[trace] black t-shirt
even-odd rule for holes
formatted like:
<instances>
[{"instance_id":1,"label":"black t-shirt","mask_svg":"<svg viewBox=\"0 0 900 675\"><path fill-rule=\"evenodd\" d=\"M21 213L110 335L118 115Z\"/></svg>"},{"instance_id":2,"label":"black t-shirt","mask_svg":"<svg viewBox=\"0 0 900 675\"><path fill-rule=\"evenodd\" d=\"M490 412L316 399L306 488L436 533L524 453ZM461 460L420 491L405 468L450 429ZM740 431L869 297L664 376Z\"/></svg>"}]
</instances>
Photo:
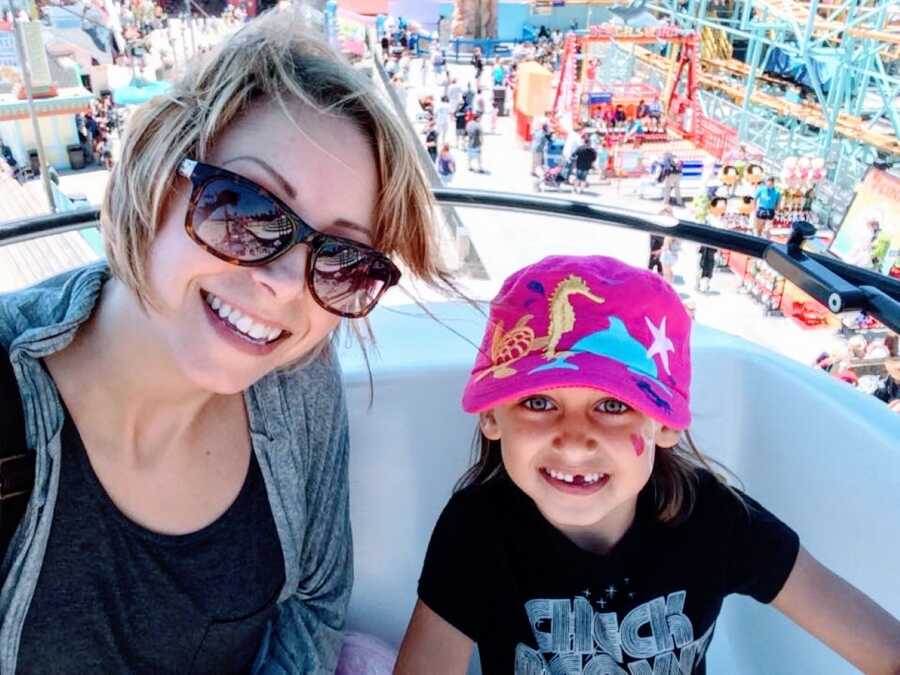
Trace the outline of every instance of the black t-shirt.
<instances>
[{"instance_id":1,"label":"black t-shirt","mask_svg":"<svg viewBox=\"0 0 900 675\"><path fill-rule=\"evenodd\" d=\"M430 155L436 157L437 153L438 135L437 131L434 129L430 129L425 136L425 142L426 148Z\"/></svg>"},{"instance_id":2,"label":"black t-shirt","mask_svg":"<svg viewBox=\"0 0 900 675\"><path fill-rule=\"evenodd\" d=\"M900 398L900 381L894 380L889 374L879 385L875 391L874 396L887 403L889 403L895 399Z\"/></svg>"},{"instance_id":3,"label":"black t-shirt","mask_svg":"<svg viewBox=\"0 0 900 675\"><path fill-rule=\"evenodd\" d=\"M260 468L253 453L245 482L235 501L216 521L196 532L183 535L165 535L149 531L126 517L113 503L94 472L75 425L67 411L63 428L59 488L51 531L38 582L21 635L17 673L195 673L249 673L269 620L276 614L276 599L285 582L283 556Z\"/></svg>"},{"instance_id":4,"label":"black t-shirt","mask_svg":"<svg viewBox=\"0 0 900 675\"><path fill-rule=\"evenodd\" d=\"M724 597L741 592L769 604L780 591L795 562L800 540L791 529L750 498L745 498L748 509L705 470L699 477L696 502L690 517L676 527L658 522L649 485L640 494L635 522L613 549L603 556L582 550L542 517L534 502L503 473L482 485L469 487L452 496L432 534L418 588L419 598L431 609L477 643L485 675L554 672L551 661L566 662L565 672L640 673L705 673L705 655Z\"/></svg>"},{"instance_id":5,"label":"black t-shirt","mask_svg":"<svg viewBox=\"0 0 900 675\"><path fill-rule=\"evenodd\" d=\"M588 146L581 146L576 150L574 154L576 169L580 171L589 171L597 159L597 152L592 148Z\"/></svg>"}]
</instances>

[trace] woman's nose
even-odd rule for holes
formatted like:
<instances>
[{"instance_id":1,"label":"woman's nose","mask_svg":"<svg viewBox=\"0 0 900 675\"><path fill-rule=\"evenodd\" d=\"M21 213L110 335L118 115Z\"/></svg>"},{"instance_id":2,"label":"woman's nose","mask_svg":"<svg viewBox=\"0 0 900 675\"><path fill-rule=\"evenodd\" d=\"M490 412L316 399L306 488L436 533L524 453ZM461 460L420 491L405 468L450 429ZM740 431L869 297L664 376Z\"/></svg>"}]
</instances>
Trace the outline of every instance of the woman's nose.
<instances>
[{"instance_id":1,"label":"woman's nose","mask_svg":"<svg viewBox=\"0 0 900 675\"><path fill-rule=\"evenodd\" d=\"M256 282L267 289L278 302L287 302L302 297L306 291L306 269L309 252L309 247L303 244L295 246L292 250L266 265L257 267L250 267L251 275Z\"/></svg>"}]
</instances>

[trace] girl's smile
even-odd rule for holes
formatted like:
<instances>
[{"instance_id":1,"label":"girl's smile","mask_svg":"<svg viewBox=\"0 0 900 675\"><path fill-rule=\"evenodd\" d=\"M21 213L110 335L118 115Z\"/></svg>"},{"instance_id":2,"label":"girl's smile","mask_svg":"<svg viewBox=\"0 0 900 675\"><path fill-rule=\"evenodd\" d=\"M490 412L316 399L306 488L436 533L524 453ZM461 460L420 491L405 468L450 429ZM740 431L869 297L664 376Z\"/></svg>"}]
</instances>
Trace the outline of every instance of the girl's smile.
<instances>
[{"instance_id":1,"label":"girl's smile","mask_svg":"<svg viewBox=\"0 0 900 675\"><path fill-rule=\"evenodd\" d=\"M631 525L639 493L651 477L657 447L668 448L676 443L679 434L607 393L589 387L565 387L532 394L481 413L481 429L487 438L500 441L503 466L514 483L531 498L547 520L574 540L586 530L598 537L614 541Z\"/></svg>"},{"instance_id":2,"label":"girl's smile","mask_svg":"<svg viewBox=\"0 0 900 675\"><path fill-rule=\"evenodd\" d=\"M565 471L560 471L543 466L540 470L541 475L550 485L567 494L586 495L594 494L605 486L610 478L610 474L601 472L573 473Z\"/></svg>"}]
</instances>

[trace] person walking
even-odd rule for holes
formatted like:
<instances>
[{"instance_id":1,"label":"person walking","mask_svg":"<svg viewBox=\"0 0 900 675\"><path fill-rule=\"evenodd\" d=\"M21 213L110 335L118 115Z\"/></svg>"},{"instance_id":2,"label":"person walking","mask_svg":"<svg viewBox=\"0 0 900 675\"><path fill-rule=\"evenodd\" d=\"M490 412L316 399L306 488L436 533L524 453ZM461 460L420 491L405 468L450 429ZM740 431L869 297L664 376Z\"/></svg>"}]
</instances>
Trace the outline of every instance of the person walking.
<instances>
[{"instance_id":1,"label":"person walking","mask_svg":"<svg viewBox=\"0 0 900 675\"><path fill-rule=\"evenodd\" d=\"M501 62L500 57L495 57L492 73L492 81L494 88L499 88L505 86L506 76L506 71Z\"/></svg>"},{"instance_id":2,"label":"person walking","mask_svg":"<svg viewBox=\"0 0 900 675\"><path fill-rule=\"evenodd\" d=\"M449 129L450 108L448 96L442 96L435 106L434 111L435 117L434 117L439 143L446 142Z\"/></svg>"},{"instance_id":3,"label":"person walking","mask_svg":"<svg viewBox=\"0 0 900 675\"><path fill-rule=\"evenodd\" d=\"M425 147L433 164L437 161L438 151L438 132L434 121L429 121L426 126L425 141Z\"/></svg>"},{"instance_id":4,"label":"person walking","mask_svg":"<svg viewBox=\"0 0 900 675\"><path fill-rule=\"evenodd\" d=\"M696 283L696 289L703 293L709 293L711 281L714 273L716 262L717 249L709 246L700 246L699 251L699 268L700 274Z\"/></svg>"},{"instance_id":5,"label":"person walking","mask_svg":"<svg viewBox=\"0 0 900 675\"><path fill-rule=\"evenodd\" d=\"M456 77L450 77L449 83L447 89L447 94L451 111L455 111L463 99L463 91Z\"/></svg>"},{"instance_id":6,"label":"person walking","mask_svg":"<svg viewBox=\"0 0 900 675\"><path fill-rule=\"evenodd\" d=\"M476 46L473 51L473 54L470 60L470 62L474 69L476 86L480 86L480 82L484 67L484 60L481 52L481 48Z\"/></svg>"},{"instance_id":7,"label":"person walking","mask_svg":"<svg viewBox=\"0 0 900 675\"><path fill-rule=\"evenodd\" d=\"M591 145L590 137L585 136L582 145L574 152L573 157L575 164L575 182L574 191L577 193L583 192L587 185L587 178L596 161L598 156L596 151Z\"/></svg>"},{"instance_id":8,"label":"person walking","mask_svg":"<svg viewBox=\"0 0 900 675\"><path fill-rule=\"evenodd\" d=\"M532 174L540 179L543 175L543 170L546 151L552 135L548 122L544 122L533 134L531 143L532 159Z\"/></svg>"},{"instance_id":9,"label":"person walking","mask_svg":"<svg viewBox=\"0 0 900 675\"><path fill-rule=\"evenodd\" d=\"M664 238L662 250L660 256L660 261L662 269L662 277L670 284L674 284L674 267L678 260L681 245L679 240L670 236Z\"/></svg>"},{"instance_id":10,"label":"person walking","mask_svg":"<svg viewBox=\"0 0 900 675\"><path fill-rule=\"evenodd\" d=\"M663 270L660 258L662 254L665 237L657 235L650 235L650 248L647 268L652 271L655 271L661 275Z\"/></svg>"},{"instance_id":11,"label":"person walking","mask_svg":"<svg viewBox=\"0 0 900 675\"><path fill-rule=\"evenodd\" d=\"M756 202L756 206L753 218L753 229L757 237L768 236L768 223L773 220L781 197L781 193L775 186L775 180L774 176L768 176L764 185L759 188L755 196Z\"/></svg>"},{"instance_id":12,"label":"person walking","mask_svg":"<svg viewBox=\"0 0 900 675\"><path fill-rule=\"evenodd\" d=\"M469 111L464 100L460 100L456 107L454 115L455 117L455 138L458 149L465 149L466 131L466 126L467 122L466 118Z\"/></svg>"},{"instance_id":13,"label":"person walking","mask_svg":"<svg viewBox=\"0 0 900 675\"><path fill-rule=\"evenodd\" d=\"M481 125L481 114L476 112L471 120L466 127L467 146L468 170L480 173L484 173L482 160L483 138L483 133ZM473 170L473 165L477 163L478 168Z\"/></svg>"},{"instance_id":14,"label":"person walking","mask_svg":"<svg viewBox=\"0 0 900 675\"><path fill-rule=\"evenodd\" d=\"M658 182L662 183L662 193L663 211L671 213L671 195L673 191L679 207L683 206L683 198L680 188L680 184L682 172L682 163L674 157L672 153L667 152L661 161Z\"/></svg>"},{"instance_id":15,"label":"person walking","mask_svg":"<svg viewBox=\"0 0 900 675\"><path fill-rule=\"evenodd\" d=\"M436 164L438 174L444 186L449 185L456 171L456 163L448 143L444 143L441 147Z\"/></svg>"}]
</instances>

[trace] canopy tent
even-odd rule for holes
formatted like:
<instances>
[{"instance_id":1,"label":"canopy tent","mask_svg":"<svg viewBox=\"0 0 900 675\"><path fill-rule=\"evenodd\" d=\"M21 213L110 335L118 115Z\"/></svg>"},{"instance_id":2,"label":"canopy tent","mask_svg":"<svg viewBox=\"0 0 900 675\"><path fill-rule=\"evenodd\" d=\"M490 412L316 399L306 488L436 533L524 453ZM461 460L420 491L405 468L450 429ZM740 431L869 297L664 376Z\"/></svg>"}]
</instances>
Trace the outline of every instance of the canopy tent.
<instances>
[{"instance_id":1,"label":"canopy tent","mask_svg":"<svg viewBox=\"0 0 900 675\"><path fill-rule=\"evenodd\" d=\"M138 105L146 102L158 95L165 94L171 87L171 83L164 81L152 82L133 80L131 84L113 90L113 102L120 105Z\"/></svg>"}]
</instances>

